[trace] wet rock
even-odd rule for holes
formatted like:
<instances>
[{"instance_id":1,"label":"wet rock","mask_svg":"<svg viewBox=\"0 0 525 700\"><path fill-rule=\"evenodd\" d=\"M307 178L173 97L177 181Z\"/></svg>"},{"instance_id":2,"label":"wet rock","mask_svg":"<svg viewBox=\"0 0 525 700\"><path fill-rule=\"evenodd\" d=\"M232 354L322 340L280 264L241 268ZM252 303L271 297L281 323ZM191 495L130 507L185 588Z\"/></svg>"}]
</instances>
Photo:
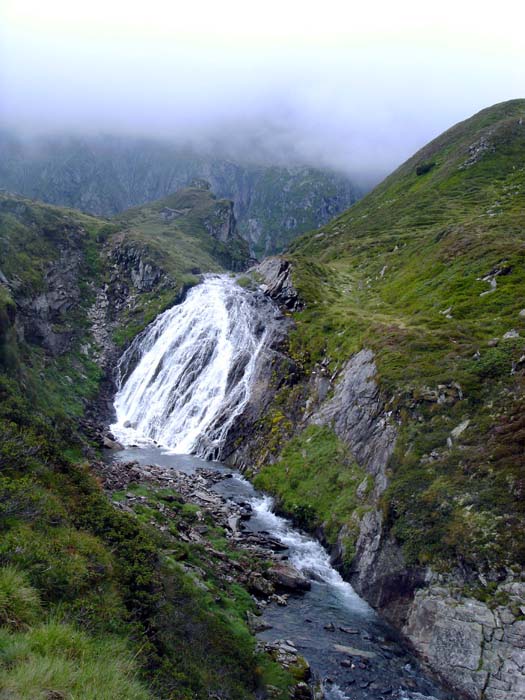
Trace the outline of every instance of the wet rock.
<instances>
[{"instance_id":1,"label":"wet rock","mask_svg":"<svg viewBox=\"0 0 525 700\"><path fill-rule=\"evenodd\" d=\"M272 595L274 588L271 582L267 579L263 577L260 573L256 572L251 572L248 577L246 583L249 591L256 595L266 597Z\"/></svg>"},{"instance_id":2,"label":"wet rock","mask_svg":"<svg viewBox=\"0 0 525 700\"><path fill-rule=\"evenodd\" d=\"M313 700L313 694L312 690L308 684L304 682L300 682L294 687L293 694L293 700Z\"/></svg>"},{"instance_id":3,"label":"wet rock","mask_svg":"<svg viewBox=\"0 0 525 700\"><path fill-rule=\"evenodd\" d=\"M376 657L375 653L367 650L363 650L356 648L342 645L338 644L334 644L334 648L337 652L346 654L350 656L363 658L364 659L371 659Z\"/></svg>"},{"instance_id":4,"label":"wet rock","mask_svg":"<svg viewBox=\"0 0 525 700\"><path fill-rule=\"evenodd\" d=\"M254 634L267 630L271 629L272 625L268 624L260 617L254 614L247 610L246 617L248 626L251 632Z\"/></svg>"},{"instance_id":5,"label":"wet rock","mask_svg":"<svg viewBox=\"0 0 525 700\"><path fill-rule=\"evenodd\" d=\"M264 644L264 650L280 665L284 668L291 671L295 678L300 682L307 681L311 675L310 667L305 658L298 654L297 650L290 640L276 640L272 642Z\"/></svg>"},{"instance_id":6,"label":"wet rock","mask_svg":"<svg viewBox=\"0 0 525 700\"><path fill-rule=\"evenodd\" d=\"M271 602L275 602L277 604L281 606L286 606L288 602L288 596L284 595L281 595L273 594L270 599Z\"/></svg>"},{"instance_id":7,"label":"wet rock","mask_svg":"<svg viewBox=\"0 0 525 700\"><path fill-rule=\"evenodd\" d=\"M268 572L277 587L283 589L295 592L303 592L309 590L311 586L310 582L303 574L290 564L282 562L279 562L271 567Z\"/></svg>"},{"instance_id":8,"label":"wet rock","mask_svg":"<svg viewBox=\"0 0 525 700\"><path fill-rule=\"evenodd\" d=\"M104 448L117 451L123 449L123 445L117 441L112 439L107 436L106 435L103 439L102 443Z\"/></svg>"}]
</instances>

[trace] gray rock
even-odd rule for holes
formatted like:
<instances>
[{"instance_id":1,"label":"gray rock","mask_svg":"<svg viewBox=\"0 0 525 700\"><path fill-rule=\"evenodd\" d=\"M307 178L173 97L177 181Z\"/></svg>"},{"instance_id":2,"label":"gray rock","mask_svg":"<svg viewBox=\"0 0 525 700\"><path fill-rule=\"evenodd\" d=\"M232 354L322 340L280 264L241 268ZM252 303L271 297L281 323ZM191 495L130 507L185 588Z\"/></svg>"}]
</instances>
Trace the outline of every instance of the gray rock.
<instances>
[{"instance_id":1,"label":"gray rock","mask_svg":"<svg viewBox=\"0 0 525 700\"><path fill-rule=\"evenodd\" d=\"M447 667L447 666L464 668L476 671L479 667L481 656L481 649L483 641L482 626L476 622L467 622L454 619L436 620L433 625L427 652L428 658L432 660L432 665L437 668Z\"/></svg>"},{"instance_id":2,"label":"gray rock","mask_svg":"<svg viewBox=\"0 0 525 700\"><path fill-rule=\"evenodd\" d=\"M367 659L372 659L376 657L376 653L366 650L364 650L353 647L338 644L334 644L335 651L351 656L359 657Z\"/></svg>"},{"instance_id":3,"label":"gray rock","mask_svg":"<svg viewBox=\"0 0 525 700\"><path fill-rule=\"evenodd\" d=\"M434 586L417 592L412 604L407 624L403 631L417 650L447 683L473 700L525 697L525 622L515 620L506 607L500 606L494 611L482 602L464 597L445 587ZM512 591L513 584L502 584L501 590ZM514 589L517 594L522 594L521 583ZM522 600L516 596L515 601ZM510 606L517 604L511 601Z\"/></svg>"},{"instance_id":4,"label":"gray rock","mask_svg":"<svg viewBox=\"0 0 525 700\"><path fill-rule=\"evenodd\" d=\"M117 450L121 450L123 449L123 445L117 441L105 436L103 439L103 446L104 448L117 451Z\"/></svg>"},{"instance_id":5,"label":"gray rock","mask_svg":"<svg viewBox=\"0 0 525 700\"><path fill-rule=\"evenodd\" d=\"M277 256L268 258L251 270L263 280L261 288L264 293L279 304L291 310L299 310L303 305L293 284L291 275L292 269L291 263L282 257Z\"/></svg>"},{"instance_id":6,"label":"gray rock","mask_svg":"<svg viewBox=\"0 0 525 700\"><path fill-rule=\"evenodd\" d=\"M279 562L271 567L268 572L277 587L296 592L299 592L309 590L311 586L310 582L303 574L290 564L282 562Z\"/></svg>"},{"instance_id":7,"label":"gray rock","mask_svg":"<svg viewBox=\"0 0 525 700\"><path fill-rule=\"evenodd\" d=\"M340 439L347 443L359 464L375 478L375 492L379 496L387 486L386 465L395 445L397 430L386 414L377 384L375 380L376 370L373 353L365 348L352 357L345 367L334 392L333 398L326 402L309 419L310 424L331 425Z\"/></svg>"},{"instance_id":8,"label":"gray rock","mask_svg":"<svg viewBox=\"0 0 525 700\"><path fill-rule=\"evenodd\" d=\"M262 618L255 615L249 611L246 611L246 617L248 626L251 632L254 634L271 629L273 626L265 622Z\"/></svg>"}]
</instances>

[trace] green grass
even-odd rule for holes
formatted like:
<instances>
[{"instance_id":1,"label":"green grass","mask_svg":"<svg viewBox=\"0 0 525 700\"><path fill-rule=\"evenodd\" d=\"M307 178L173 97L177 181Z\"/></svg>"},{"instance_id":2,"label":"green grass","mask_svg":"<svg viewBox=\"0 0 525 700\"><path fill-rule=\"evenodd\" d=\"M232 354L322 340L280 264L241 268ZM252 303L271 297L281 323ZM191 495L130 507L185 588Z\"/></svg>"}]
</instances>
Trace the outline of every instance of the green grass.
<instances>
[{"instance_id":1,"label":"green grass","mask_svg":"<svg viewBox=\"0 0 525 700\"><path fill-rule=\"evenodd\" d=\"M259 679L254 643L244 621L245 612L254 605L245 590L217 579L213 557L177 539L178 527L163 535L149 526L151 518L162 524L162 515L156 506L174 495L163 490L141 505L136 518L114 509L85 465L77 463L77 446L68 423L51 426L46 415L41 415L21 396L16 384L0 378L0 627L0 679L0 687L7 697L36 697L47 688L79 698L108 697L96 678L116 697L118 683L127 697L183 698L189 700L205 697L208 691L220 692L231 700L245 700L252 697ZM42 623L50 615L64 627L60 650L52 648ZM68 658L67 638L75 638L77 628L82 628L82 663ZM204 565L206 591L177 561ZM194 521L194 509L182 507L180 501L173 501L175 517ZM45 653L33 643L41 632L49 648ZM216 539L221 533L210 526L210 534ZM128 662L131 654L136 659L131 666ZM134 680L137 672L142 682Z\"/></svg>"},{"instance_id":2,"label":"green grass","mask_svg":"<svg viewBox=\"0 0 525 700\"><path fill-rule=\"evenodd\" d=\"M0 626L16 630L25 628L37 621L41 613L40 597L38 591L30 585L28 575L13 567L4 565L0 570Z\"/></svg>"},{"instance_id":3,"label":"green grass","mask_svg":"<svg viewBox=\"0 0 525 700\"><path fill-rule=\"evenodd\" d=\"M232 698L245 699L258 687L276 684L283 699L288 697L288 688L293 685L294 675L283 670L267 656L255 653L255 640L248 630L246 612L257 613L254 601L245 588L238 583L228 580L228 574L222 573L216 559L216 551L221 552L239 570L249 571L261 567L261 563L233 547L222 528L216 526L211 518L196 505L182 502L176 492L170 489L132 485L125 491L117 492L113 497L118 501L123 499L126 493L144 497L139 503L130 501L136 518L146 527L153 521L167 533L161 537L157 531L153 531L159 550L165 550L165 568L163 578L170 588L175 584L174 599L165 603L164 616L178 620L179 626L174 629L163 629L163 639L169 643L171 653L179 658L187 676L187 682L199 691L196 697L205 697L211 692L225 692L225 680L220 680L221 674L227 676ZM179 533L196 524L197 520L207 528L203 535L207 544L188 544L178 537Z\"/></svg>"},{"instance_id":4,"label":"green grass","mask_svg":"<svg viewBox=\"0 0 525 700\"><path fill-rule=\"evenodd\" d=\"M408 560L447 569L461 563L478 569L525 564L525 552L520 534L524 525L523 498L523 435L524 369L520 359L525 353L525 318L519 314L525 306L525 127L518 121L525 116L525 100L499 104L452 128L410 159L366 197L321 230L295 240L289 253L296 286L307 307L295 316L296 326L290 337L289 352L306 377L320 359L328 359L327 371L333 372L364 346L374 351L381 393L400 430L396 452L389 466L390 486L382 502L388 526L404 547ZM277 431L273 454L278 454L281 441L293 432L299 393L295 388L280 390L274 411L287 430ZM262 471L265 486L290 496L292 480L302 471L307 482L311 484L309 459L307 455L288 478L272 464ZM447 442L452 430L467 418L470 426L450 447ZM499 269L494 293L482 278ZM314 489L304 496L305 505L314 508L319 497ZM490 145L472 161L472 145L484 142ZM503 339L512 328L520 334L518 339ZM278 457L283 466L294 443ZM419 175L420 165L431 162L435 165ZM265 427L271 445L272 426Z\"/></svg>"},{"instance_id":5,"label":"green grass","mask_svg":"<svg viewBox=\"0 0 525 700\"><path fill-rule=\"evenodd\" d=\"M9 632L0 628L0 697L32 700L50 698L76 698L84 700L111 700L118 697L134 700L148 700L153 696L137 678L137 663L122 640L109 638L101 639L90 637L70 625L53 621L22 632Z\"/></svg>"},{"instance_id":6,"label":"green grass","mask_svg":"<svg viewBox=\"0 0 525 700\"><path fill-rule=\"evenodd\" d=\"M354 541L358 533L359 517L366 508L365 499L360 499L356 493L358 487L367 477L364 471L359 468L349 451L329 427L310 426L288 442L276 463L266 465L254 479L255 486L278 496L278 505L302 527L312 530L321 527L328 542L334 545L340 531L345 527L348 553L350 559Z\"/></svg>"},{"instance_id":7,"label":"green grass","mask_svg":"<svg viewBox=\"0 0 525 700\"><path fill-rule=\"evenodd\" d=\"M242 269L248 257L248 248L244 240L234 233L228 241L223 242L210 233L216 230L229 214L230 206L226 200L217 200L210 191L197 188L188 188L178 192L163 200L132 209L119 216L118 221L125 229L127 243L140 243L155 263L174 279L192 276L192 270L197 269L202 271L217 272L227 269ZM174 218L166 220L162 218L162 211L166 208L177 212Z\"/></svg>"}]
</instances>

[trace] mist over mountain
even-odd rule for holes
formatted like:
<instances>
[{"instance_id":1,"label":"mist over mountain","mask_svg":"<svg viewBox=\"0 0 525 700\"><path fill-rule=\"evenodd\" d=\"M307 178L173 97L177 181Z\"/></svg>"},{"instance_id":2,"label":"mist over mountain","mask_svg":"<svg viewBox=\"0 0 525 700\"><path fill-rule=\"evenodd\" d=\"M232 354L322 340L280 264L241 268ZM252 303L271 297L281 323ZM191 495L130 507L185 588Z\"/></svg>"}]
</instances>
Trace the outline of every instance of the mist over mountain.
<instances>
[{"instance_id":1,"label":"mist over mountain","mask_svg":"<svg viewBox=\"0 0 525 700\"><path fill-rule=\"evenodd\" d=\"M294 238L325 223L348 207L362 195L363 188L344 175L332 171L298 165L267 165L238 161L178 146L172 142L128 136L90 136L78 137L62 135L44 137L20 138L6 131L0 131L0 187L53 204L71 207L96 215L109 217L132 207L165 197L199 179L209 182L217 196L233 200L240 234L248 241L254 254L259 256L280 251Z\"/></svg>"},{"instance_id":2,"label":"mist over mountain","mask_svg":"<svg viewBox=\"0 0 525 700\"><path fill-rule=\"evenodd\" d=\"M339 0L330 0L325 7L308 9L293 0L284 5L273 0L263 8L247 8L235 0L171 8L159 0L144 6L95 0L82 8L57 0L42 5L33 0L23 3L7 0L0 9L0 124L31 134L68 132L80 136L107 133L157 138L236 161L287 166L306 166L334 169L367 186L375 184L419 147L457 121L489 104L509 99L524 92L523 41L515 3L504 0L500 10L488 23L471 0L459 4L444 0L438 13L408 1L379 7L351 6Z\"/></svg>"}]
</instances>

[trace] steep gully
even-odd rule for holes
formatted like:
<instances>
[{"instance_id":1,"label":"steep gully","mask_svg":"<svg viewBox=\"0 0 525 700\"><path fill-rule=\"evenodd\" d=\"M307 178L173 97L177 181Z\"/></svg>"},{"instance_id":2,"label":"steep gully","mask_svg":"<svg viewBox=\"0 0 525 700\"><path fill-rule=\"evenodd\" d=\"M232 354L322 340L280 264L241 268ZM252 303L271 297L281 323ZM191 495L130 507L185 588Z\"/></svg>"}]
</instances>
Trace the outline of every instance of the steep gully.
<instances>
[{"instance_id":1,"label":"steep gully","mask_svg":"<svg viewBox=\"0 0 525 700\"><path fill-rule=\"evenodd\" d=\"M336 699L449 697L428 678L394 632L355 592L331 565L329 555L315 539L293 528L290 523L272 512L272 499L256 491L239 473L217 462L201 461L221 459L228 444L228 435L245 410L257 385L258 371L270 344L270 338L281 332L286 322L276 305L263 294L242 289L230 276L208 276L202 284L190 291L185 301L160 315L131 345L119 362L118 392L115 399L116 422L110 428L119 441L128 446L113 458L169 468L200 478L212 466L218 476L211 489L227 503L248 508L249 516L240 527L246 532L268 536L280 545L278 559L285 560L306 584L307 590L288 598L286 606L260 601L263 625L258 635L264 644L281 639L280 654L295 650L305 656L322 687L323 698Z\"/></svg>"}]
</instances>

